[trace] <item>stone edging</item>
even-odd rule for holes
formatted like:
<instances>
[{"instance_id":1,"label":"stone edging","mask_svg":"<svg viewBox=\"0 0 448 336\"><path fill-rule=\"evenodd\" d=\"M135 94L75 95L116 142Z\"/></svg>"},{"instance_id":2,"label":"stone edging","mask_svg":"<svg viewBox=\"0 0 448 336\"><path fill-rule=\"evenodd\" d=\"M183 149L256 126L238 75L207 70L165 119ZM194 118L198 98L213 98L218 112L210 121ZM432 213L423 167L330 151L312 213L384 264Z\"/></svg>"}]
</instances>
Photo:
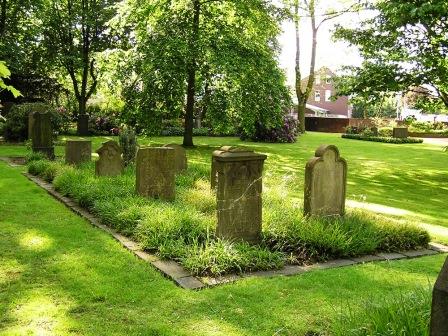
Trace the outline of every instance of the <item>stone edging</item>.
<instances>
[{"instance_id":1,"label":"stone edging","mask_svg":"<svg viewBox=\"0 0 448 336\"><path fill-rule=\"evenodd\" d=\"M143 251L137 243L124 236L107 226L101 223L97 218L87 211L79 206L71 199L62 195L56 191L52 184L48 183L41 179L25 172L21 173L35 183L80 216L87 220L93 225L108 233L119 242L127 249L139 258L151 264L164 275L174 281L176 284L185 289L192 289L197 290L218 285L232 282L249 277L262 277L287 276L300 274L314 270L335 268L377 261L386 261L413 258L438 254L439 253L448 253L448 246L436 243L430 243L427 249L404 251L397 253L381 253L354 258L338 259L306 266L288 265L279 270L260 271L245 273L239 275L233 274L217 277L196 277L189 273L186 269L176 262L172 261L161 260L156 256Z\"/></svg>"}]
</instances>

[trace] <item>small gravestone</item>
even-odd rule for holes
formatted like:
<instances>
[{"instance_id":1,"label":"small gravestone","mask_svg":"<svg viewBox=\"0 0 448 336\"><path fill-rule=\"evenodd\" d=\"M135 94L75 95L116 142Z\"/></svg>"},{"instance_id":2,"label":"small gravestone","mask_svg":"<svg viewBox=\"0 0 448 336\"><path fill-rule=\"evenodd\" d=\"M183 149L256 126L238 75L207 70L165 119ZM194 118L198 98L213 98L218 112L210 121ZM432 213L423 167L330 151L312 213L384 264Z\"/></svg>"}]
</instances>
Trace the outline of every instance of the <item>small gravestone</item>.
<instances>
[{"instance_id":1,"label":"small gravestone","mask_svg":"<svg viewBox=\"0 0 448 336\"><path fill-rule=\"evenodd\" d=\"M393 130L393 137L396 138L408 138L409 134L408 133L408 128L406 127L394 127Z\"/></svg>"},{"instance_id":2,"label":"small gravestone","mask_svg":"<svg viewBox=\"0 0 448 336\"><path fill-rule=\"evenodd\" d=\"M264 155L245 150L232 147L222 147L221 150L213 152L213 169L216 173L217 181L217 210L218 222L216 232L217 236L221 238L252 243L256 243L260 241L261 237L262 213L262 176L263 166L267 155ZM212 182L214 178L212 175Z\"/></svg>"},{"instance_id":3,"label":"small gravestone","mask_svg":"<svg viewBox=\"0 0 448 336\"><path fill-rule=\"evenodd\" d=\"M44 113L34 112L29 115L29 136L32 140L32 148L33 152L39 152L43 153L50 159L54 159L53 132L52 130L51 117L50 113Z\"/></svg>"},{"instance_id":4,"label":"small gravestone","mask_svg":"<svg viewBox=\"0 0 448 336\"><path fill-rule=\"evenodd\" d=\"M92 148L91 141L87 140L67 140L65 147L65 163L70 164L78 165L87 162L91 161L91 156Z\"/></svg>"},{"instance_id":5,"label":"small gravestone","mask_svg":"<svg viewBox=\"0 0 448 336\"><path fill-rule=\"evenodd\" d=\"M175 182L174 149L166 147L142 147L137 150L136 165L136 190L139 195L149 197L171 201L175 199Z\"/></svg>"},{"instance_id":6,"label":"small gravestone","mask_svg":"<svg viewBox=\"0 0 448 336\"><path fill-rule=\"evenodd\" d=\"M99 155L99 159L95 163L95 172L97 176L117 176L122 174L124 165L122 157L121 158L122 151L120 147L117 142L111 140L103 143L101 147L96 151Z\"/></svg>"},{"instance_id":7,"label":"small gravestone","mask_svg":"<svg viewBox=\"0 0 448 336\"><path fill-rule=\"evenodd\" d=\"M448 336L448 258L447 258L438 277L434 286L432 300L431 320L430 325L430 336Z\"/></svg>"},{"instance_id":8,"label":"small gravestone","mask_svg":"<svg viewBox=\"0 0 448 336\"><path fill-rule=\"evenodd\" d=\"M340 157L339 151L336 146L330 145L322 145L316 150L314 158L308 161L306 166L305 179L304 211L305 215L331 216L338 215L344 215L345 211L346 180L347 178L347 164L345 160Z\"/></svg>"},{"instance_id":9,"label":"small gravestone","mask_svg":"<svg viewBox=\"0 0 448 336\"><path fill-rule=\"evenodd\" d=\"M179 173L186 170L187 168L187 160L186 151L184 147L180 145L176 144L167 144L162 147L165 147L172 148L174 151L174 157L175 173Z\"/></svg>"}]
</instances>

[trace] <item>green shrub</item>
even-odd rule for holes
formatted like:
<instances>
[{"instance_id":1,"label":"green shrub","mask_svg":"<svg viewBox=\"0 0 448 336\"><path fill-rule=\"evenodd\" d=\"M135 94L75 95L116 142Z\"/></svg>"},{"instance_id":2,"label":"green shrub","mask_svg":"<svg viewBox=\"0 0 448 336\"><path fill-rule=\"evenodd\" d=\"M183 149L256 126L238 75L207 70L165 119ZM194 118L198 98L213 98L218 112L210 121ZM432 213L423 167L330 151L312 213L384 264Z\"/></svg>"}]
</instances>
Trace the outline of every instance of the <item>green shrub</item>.
<instances>
[{"instance_id":1,"label":"green shrub","mask_svg":"<svg viewBox=\"0 0 448 336\"><path fill-rule=\"evenodd\" d=\"M364 303L360 310L348 306L341 314L339 318L330 328L329 334L333 336L350 336L385 335L422 336L429 335L429 328L431 300L431 289L418 288L410 293L397 293L393 297L384 299L380 301L369 301Z\"/></svg>"},{"instance_id":2,"label":"green shrub","mask_svg":"<svg viewBox=\"0 0 448 336\"><path fill-rule=\"evenodd\" d=\"M44 160L47 158L45 154L41 152L31 152L27 154L25 158L26 162L28 163L32 161L37 161Z\"/></svg>"},{"instance_id":3,"label":"green shrub","mask_svg":"<svg viewBox=\"0 0 448 336\"><path fill-rule=\"evenodd\" d=\"M10 110L7 116L7 120L3 129L3 134L6 140L11 141L25 141L28 137L28 119L31 112L51 112L51 120L54 132L60 132L61 130L67 122L67 116L60 109L56 110L49 105L42 103L25 103L27 104L14 105Z\"/></svg>"},{"instance_id":4,"label":"green shrub","mask_svg":"<svg viewBox=\"0 0 448 336\"><path fill-rule=\"evenodd\" d=\"M378 133L379 137L387 137L389 138L393 136L393 128L391 127L381 127L380 129L379 127Z\"/></svg>"},{"instance_id":5,"label":"green shrub","mask_svg":"<svg viewBox=\"0 0 448 336\"><path fill-rule=\"evenodd\" d=\"M137 141L137 137L135 131L130 127L124 126L119 135L119 142L123 152L123 159L126 166L127 166L134 162L136 155L138 146Z\"/></svg>"},{"instance_id":6,"label":"green shrub","mask_svg":"<svg viewBox=\"0 0 448 336\"><path fill-rule=\"evenodd\" d=\"M381 137L365 136L357 134L344 134L343 133L342 138L358 140L377 142L389 143L394 144L410 144L423 143L423 139L409 138L395 138Z\"/></svg>"}]
</instances>

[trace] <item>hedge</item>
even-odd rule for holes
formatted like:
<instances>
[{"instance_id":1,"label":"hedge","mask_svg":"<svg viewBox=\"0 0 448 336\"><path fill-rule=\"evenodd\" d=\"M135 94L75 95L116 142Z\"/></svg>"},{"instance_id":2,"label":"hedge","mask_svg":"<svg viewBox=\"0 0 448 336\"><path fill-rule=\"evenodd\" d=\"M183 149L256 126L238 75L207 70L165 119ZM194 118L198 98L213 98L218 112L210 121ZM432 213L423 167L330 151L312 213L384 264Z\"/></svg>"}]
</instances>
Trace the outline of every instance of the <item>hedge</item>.
<instances>
[{"instance_id":1,"label":"hedge","mask_svg":"<svg viewBox=\"0 0 448 336\"><path fill-rule=\"evenodd\" d=\"M389 143L394 144L406 144L423 143L423 139L407 138L403 138L381 137L370 137L357 134L344 134L343 133L342 138L358 140L377 142Z\"/></svg>"}]
</instances>

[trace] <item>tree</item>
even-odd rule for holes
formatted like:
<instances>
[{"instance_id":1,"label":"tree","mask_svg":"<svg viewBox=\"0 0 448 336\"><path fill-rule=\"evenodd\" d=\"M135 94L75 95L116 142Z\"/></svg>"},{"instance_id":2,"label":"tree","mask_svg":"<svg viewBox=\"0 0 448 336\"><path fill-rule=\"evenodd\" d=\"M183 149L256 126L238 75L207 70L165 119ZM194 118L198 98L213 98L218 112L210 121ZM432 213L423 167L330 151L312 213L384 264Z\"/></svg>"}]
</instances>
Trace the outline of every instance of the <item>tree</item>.
<instances>
[{"instance_id":1,"label":"tree","mask_svg":"<svg viewBox=\"0 0 448 336\"><path fill-rule=\"evenodd\" d=\"M11 75L11 73L5 63L6 62L0 61L0 92L4 90L10 91L13 95L14 97L18 97L22 94L16 89L12 86L5 84L4 79L9 79Z\"/></svg>"},{"instance_id":2,"label":"tree","mask_svg":"<svg viewBox=\"0 0 448 336\"><path fill-rule=\"evenodd\" d=\"M94 94L98 84L98 75L95 59L95 54L105 51L113 45L114 41L107 24L116 14L116 10L114 6L119 0L48 0L43 15L43 23L46 49L50 58L55 60L58 66L65 70L71 80L75 97L78 103L78 133L83 133L87 131L86 104L90 97Z\"/></svg>"},{"instance_id":3,"label":"tree","mask_svg":"<svg viewBox=\"0 0 448 336\"><path fill-rule=\"evenodd\" d=\"M446 80L448 76L448 2L444 0L379 0L368 4L367 8L377 15L360 23L359 27L352 28L339 26L335 33L336 37L347 41L351 44L358 47L364 59L362 67L348 67L349 74L342 79L339 94L359 94L373 99L386 92L406 92L422 85L432 87L441 102L448 108L448 84Z\"/></svg>"},{"instance_id":4,"label":"tree","mask_svg":"<svg viewBox=\"0 0 448 336\"><path fill-rule=\"evenodd\" d=\"M299 132L305 133L305 112L306 104L312 90L315 78L315 69L317 50L317 43L318 33L323 24L350 11L357 10L358 7L355 2L350 5L346 4L346 1L340 2L345 8L337 9L326 9L327 3L317 0L284 0L285 5L290 13L290 18L294 21L296 39L295 90L298 106ZM310 53L309 77L303 84L303 72L301 68L302 51L301 40L301 21L305 18L309 18L312 35Z\"/></svg>"},{"instance_id":5,"label":"tree","mask_svg":"<svg viewBox=\"0 0 448 336\"><path fill-rule=\"evenodd\" d=\"M142 4L137 2L134 7L136 14L132 16L135 21L137 43L134 54L133 71L136 75L129 81L126 95L128 102L132 102L132 106L140 111L133 112L134 117L141 115L146 116L146 121L154 128L160 127L162 120L184 115L185 119L184 146L193 146L193 123L195 115L203 118L205 113L212 122L220 123L224 118L227 124L237 124L247 130L255 130L255 124L257 120L265 121L267 126L280 124L288 103L288 94L285 84L285 76L279 69L276 60L278 49L276 37L279 32L277 9L266 0L249 0L245 1L231 0L179 0L175 1L159 0ZM215 112L219 109L219 118Z\"/></svg>"}]
</instances>

